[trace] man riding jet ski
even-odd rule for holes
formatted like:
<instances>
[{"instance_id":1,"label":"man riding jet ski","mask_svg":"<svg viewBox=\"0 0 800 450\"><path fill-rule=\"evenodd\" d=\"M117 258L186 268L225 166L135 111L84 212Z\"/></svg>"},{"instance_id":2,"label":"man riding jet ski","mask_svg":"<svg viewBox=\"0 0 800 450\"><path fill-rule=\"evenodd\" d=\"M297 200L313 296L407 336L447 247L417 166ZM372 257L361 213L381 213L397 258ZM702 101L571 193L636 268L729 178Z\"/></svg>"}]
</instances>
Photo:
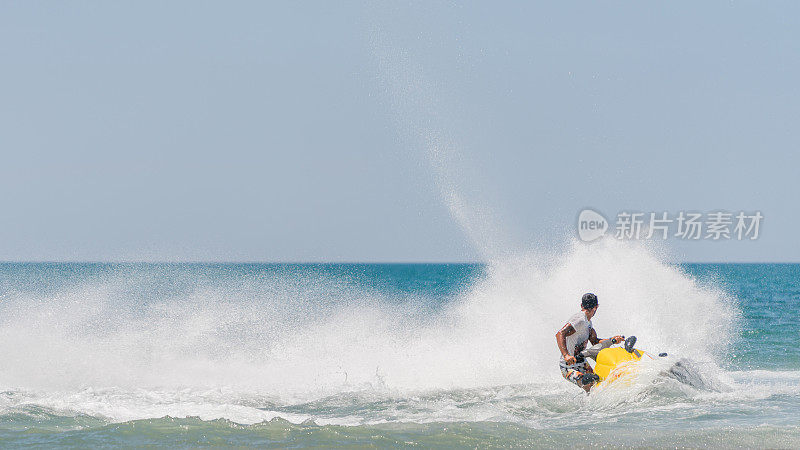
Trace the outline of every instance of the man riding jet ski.
<instances>
[{"instance_id":1,"label":"man riding jet ski","mask_svg":"<svg viewBox=\"0 0 800 450\"><path fill-rule=\"evenodd\" d=\"M588 393L593 386L601 379L595 374L591 367L580 354L585 349L587 341L594 345L605 345L605 347L621 342L624 338L621 334L608 339L599 339L591 323L591 319L595 314L599 306L597 296L592 293L587 293L582 296L581 305L581 311L573 315L569 320L555 335L558 347L561 353L559 364L560 369L564 378L582 388Z\"/></svg>"}]
</instances>

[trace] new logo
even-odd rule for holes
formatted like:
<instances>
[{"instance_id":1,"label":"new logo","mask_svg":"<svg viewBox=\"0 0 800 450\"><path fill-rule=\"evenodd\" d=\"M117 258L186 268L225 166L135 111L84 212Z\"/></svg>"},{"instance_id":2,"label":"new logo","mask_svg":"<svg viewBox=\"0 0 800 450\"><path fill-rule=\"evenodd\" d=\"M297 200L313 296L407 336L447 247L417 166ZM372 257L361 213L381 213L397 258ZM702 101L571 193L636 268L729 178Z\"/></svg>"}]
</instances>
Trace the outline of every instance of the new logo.
<instances>
[{"instance_id":1,"label":"new logo","mask_svg":"<svg viewBox=\"0 0 800 450\"><path fill-rule=\"evenodd\" d=\"M585 242L591 242L603 236L607 230L609 226L608 222L602 214L590 209L583 209L578 216L578 234L580 239Z\"/></svg>"}]
</instances>

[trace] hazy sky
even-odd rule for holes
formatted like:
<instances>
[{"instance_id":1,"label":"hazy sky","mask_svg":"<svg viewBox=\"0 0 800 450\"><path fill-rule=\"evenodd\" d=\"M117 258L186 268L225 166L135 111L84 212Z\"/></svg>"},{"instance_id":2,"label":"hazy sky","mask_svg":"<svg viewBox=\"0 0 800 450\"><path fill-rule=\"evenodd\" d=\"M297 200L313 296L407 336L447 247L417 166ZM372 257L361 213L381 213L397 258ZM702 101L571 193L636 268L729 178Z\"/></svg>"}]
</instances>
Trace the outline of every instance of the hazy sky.
<instances>
[{"instance_id":1,"label":"hazy sky","mask_svg":"<svg viewBox=\"0 0 800 450\"><path fill-rule=\"evenodd\" d=\"M522 252L557 244L574 235L579 210L590 206L612 219L618 211L762 211L761 239L750 242L668 242L677 259L692 261L800 261L798 232L800 68L800 6L795 2L467 2L87 2L1 1L0 6L0 260L454 261L484 259L483 246Z\"/></svg>"}]
</instances>

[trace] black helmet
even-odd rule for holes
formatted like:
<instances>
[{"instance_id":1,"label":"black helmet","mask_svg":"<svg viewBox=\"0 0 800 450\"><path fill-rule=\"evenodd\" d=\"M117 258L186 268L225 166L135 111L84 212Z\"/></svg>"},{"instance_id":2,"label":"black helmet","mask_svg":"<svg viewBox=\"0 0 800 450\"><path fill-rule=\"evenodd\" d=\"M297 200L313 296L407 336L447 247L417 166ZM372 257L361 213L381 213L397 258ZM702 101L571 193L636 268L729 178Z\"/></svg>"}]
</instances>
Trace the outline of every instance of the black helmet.
<instances>
[{"instance_id":1,"label":"black helmet","mask_svg":"<svg viewBox=\"0 0 800 450\"><path fill-rule=\"evenodd\" d=\"M590 309L596 307L598 304L598 300L596 295L592 293L587 293L582 296L581 305L583 309Z\"/></svg>"}]
</instances>

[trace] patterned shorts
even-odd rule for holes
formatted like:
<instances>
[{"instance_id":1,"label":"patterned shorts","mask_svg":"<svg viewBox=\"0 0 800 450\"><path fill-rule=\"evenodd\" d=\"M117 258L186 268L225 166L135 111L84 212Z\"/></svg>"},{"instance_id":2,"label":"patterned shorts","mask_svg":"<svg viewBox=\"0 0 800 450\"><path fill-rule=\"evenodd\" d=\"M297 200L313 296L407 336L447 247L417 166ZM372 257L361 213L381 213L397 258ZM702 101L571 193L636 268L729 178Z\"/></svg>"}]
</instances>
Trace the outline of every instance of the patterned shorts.
<instances>
[{"instance_id":1,"label":"patterned shorts","mask_svg":"<svg viewBox=\"0 0 800 450\"><path fill-rule=\"evenodd\" d=\"M564 378L580 387L584 386L581 381L582 375L586 373L593 373L591 368L585 361L569 365L567 365L565 361L561 360L559 363L559 367Z\"/></svg>"}]
</instances>

